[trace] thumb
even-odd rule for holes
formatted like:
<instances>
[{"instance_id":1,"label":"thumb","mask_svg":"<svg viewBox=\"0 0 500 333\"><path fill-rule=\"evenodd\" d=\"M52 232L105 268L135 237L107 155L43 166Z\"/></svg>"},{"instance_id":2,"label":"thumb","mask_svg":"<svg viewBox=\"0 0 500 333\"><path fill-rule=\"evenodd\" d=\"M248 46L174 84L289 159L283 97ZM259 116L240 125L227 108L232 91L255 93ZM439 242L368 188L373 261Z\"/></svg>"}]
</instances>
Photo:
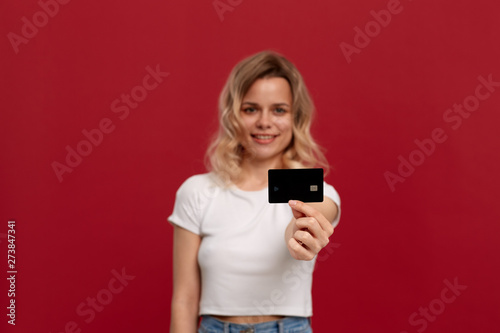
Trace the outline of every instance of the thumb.
<instances>
[{"instance_id":1,"label":"thumb","mask_svg":"<svg viewBox=\"0 0 500 333\"><path fill-rule=\"evenodd\" d=\"M290 208L291 206L292 212L292 213L295 219L298 219L302 217L303 217L307 216L302 212L296 209L297 204L302 204L302 202L294 200L290 200L289 203Z\"/></svg>"}]
</instances>

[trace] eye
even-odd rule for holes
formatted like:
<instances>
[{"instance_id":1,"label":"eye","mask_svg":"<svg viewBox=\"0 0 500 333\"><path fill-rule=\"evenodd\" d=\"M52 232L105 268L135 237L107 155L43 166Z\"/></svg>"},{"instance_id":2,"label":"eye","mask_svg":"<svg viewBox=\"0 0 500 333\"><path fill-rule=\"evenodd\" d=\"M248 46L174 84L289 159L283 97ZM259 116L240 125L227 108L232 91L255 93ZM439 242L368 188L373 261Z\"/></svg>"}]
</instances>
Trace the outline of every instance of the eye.
<instances>
[{"instance_id":1,"label":"eye","mask_svg":"<svg viewBox=\"0 0 500 333\"><path fill-rule=\"evenodd\" d=\"M245 113L252 113L256 112L256 108L252 107L246 107L245 109L244 107L242 111Z\"/></svg>"},{"instance_id":2,"label":"eye","mask_svg":"<svg viewBox=\"0 0 500 333\"><path fill-rule=\"evenodd\" d=\"M279 107L278 107L273 111L278 114L283 114L287 112L287 110L283 108Z\"/></svg>"}]
</instances>

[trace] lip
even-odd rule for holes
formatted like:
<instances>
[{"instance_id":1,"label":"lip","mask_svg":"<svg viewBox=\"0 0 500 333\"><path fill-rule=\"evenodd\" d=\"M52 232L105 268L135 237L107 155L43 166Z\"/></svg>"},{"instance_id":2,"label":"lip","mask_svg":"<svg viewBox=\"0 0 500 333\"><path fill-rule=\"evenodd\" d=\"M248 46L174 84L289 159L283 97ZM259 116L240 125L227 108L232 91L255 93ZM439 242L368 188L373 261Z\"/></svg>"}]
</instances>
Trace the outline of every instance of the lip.
<instances>
[{"instance_id":1,"label":"lip","mask_svg":"<svg viewBox=\"0 0 500 333\"><path fill-rule=\"evenodd\" d=\"M280 134L257 133L253 134L251 134L252 140L260 144L268 144L274 141L279 135Z\"/></svg>"}]
</instances>

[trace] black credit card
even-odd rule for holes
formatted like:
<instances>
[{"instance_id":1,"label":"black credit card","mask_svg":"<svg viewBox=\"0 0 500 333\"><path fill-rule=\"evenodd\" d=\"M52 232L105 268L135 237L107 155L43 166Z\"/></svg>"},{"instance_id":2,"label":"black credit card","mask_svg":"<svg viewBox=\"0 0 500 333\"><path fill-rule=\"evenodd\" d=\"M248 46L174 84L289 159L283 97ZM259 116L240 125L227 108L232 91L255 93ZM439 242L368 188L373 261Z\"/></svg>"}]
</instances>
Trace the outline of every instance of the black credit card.
<instances>
[{"instance_id":1,"label":"black credit card","mask_svg":"<svg viewBox=\"0 0 500 333\"><path fill-rule=\"evenodd\" d=\"M268 197L269 203L286 203L290 200L299 200L305 202L323 202L323 169L319 168L310 168L308 169L272 169L268 170Z\"/></svg>"}]
</instances>

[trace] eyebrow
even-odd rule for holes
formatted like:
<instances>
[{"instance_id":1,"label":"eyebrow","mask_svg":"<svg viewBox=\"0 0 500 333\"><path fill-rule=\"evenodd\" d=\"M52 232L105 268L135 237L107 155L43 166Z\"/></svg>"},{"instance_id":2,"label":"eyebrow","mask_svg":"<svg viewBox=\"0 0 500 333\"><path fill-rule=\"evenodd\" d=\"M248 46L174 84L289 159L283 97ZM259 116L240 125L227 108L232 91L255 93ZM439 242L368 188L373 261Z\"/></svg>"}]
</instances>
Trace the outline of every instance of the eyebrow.
<instances>
[{"instance_id":1,"label":"eyebrow","mask_svg":"<svg viewBox=\"0 0 500 333\"><path fill-rule=\"evenodd\" d=\"M247 105L257 106L260 104L253 102L243 102L242 105L249 104ZM275 103L271 105L275 106L284 106L291 107L286 103Z\"/></svg>"}]
</instances>

